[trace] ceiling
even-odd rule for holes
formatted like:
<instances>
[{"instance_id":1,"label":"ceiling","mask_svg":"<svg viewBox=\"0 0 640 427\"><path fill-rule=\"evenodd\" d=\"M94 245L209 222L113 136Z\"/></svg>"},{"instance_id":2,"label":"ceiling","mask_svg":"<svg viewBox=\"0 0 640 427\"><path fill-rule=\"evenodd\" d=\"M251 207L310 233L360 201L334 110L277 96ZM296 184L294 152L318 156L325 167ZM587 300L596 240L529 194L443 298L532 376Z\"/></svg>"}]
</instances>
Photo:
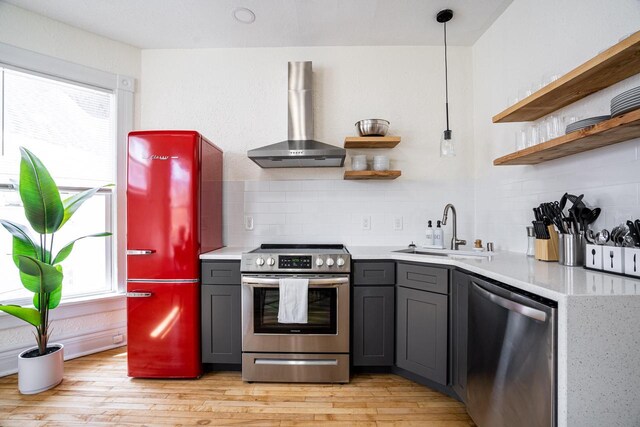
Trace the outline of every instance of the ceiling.
<instances>
[{"instance_id":1,"label":"ceiling","mask_svg":"<svg viewBox=\"0 0 640 427\"><path fill-rule=\"evenodd\" d=\"M81 29L141 48L199 48L242 47L408 45L442 45L443 34L442 25L436 22L435 16L440 9L451 8L455 15L448 25L448 45L472 45L506 8L513 0L54 0L2 0L8 3ZM239 7L249 8L255 15L255 22L251 24L237 22L233 17L233 11Z\"/></svg>"}]
</instances>

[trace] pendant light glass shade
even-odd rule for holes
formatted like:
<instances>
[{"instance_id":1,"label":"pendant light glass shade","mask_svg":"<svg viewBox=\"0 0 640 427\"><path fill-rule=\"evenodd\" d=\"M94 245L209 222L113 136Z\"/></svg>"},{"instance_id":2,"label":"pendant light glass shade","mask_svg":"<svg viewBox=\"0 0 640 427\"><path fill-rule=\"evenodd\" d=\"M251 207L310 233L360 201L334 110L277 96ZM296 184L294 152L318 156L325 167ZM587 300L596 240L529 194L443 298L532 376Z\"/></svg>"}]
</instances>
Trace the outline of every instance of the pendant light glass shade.
<instances>
[{"instance_id":1,"label":"pendant light glass shade","mask_svg":"<svg viewBox=\"0 0 640 427\"><path fill-rule=\"evenodd\" d=\"M444 45L445 79L445 95L446 129L441 136L440 145L440 157L452 157L456 155L455 151L455 142L453 138L453 133L449 126L449 116L448 93L448 71L447 50L446 27L446 23L452 19L453 13L451 9L446 9L439 12L436 17L437 22L442 23L444 28Z\"/></svg>"},{"instance_id":2,"label":"pendant light glass shade","mask_svg":"<svg viewBox=\"0 0 640 427\"><path fill-rule=\"evenodd\" d=\"M441 138L440 143L440 157L453 157L456 155L455 150L455 143L452 132L451 130L445 130Z\"/></svg>"}]
</instances>

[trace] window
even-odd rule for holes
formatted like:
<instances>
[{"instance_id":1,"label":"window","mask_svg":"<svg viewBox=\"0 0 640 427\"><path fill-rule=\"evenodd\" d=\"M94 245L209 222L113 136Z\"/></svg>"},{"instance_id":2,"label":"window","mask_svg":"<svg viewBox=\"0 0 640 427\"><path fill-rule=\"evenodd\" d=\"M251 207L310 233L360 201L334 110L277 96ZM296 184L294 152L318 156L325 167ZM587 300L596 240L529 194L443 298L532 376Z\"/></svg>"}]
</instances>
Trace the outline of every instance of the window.
<instances>
[{"instance_id":1,"label":"window","mask_svg":"<svg viewBox=\"0 0 640 427\"><path fill-rule=\"evenodd\" d=\"M20 158L19 147L25 146L41 159L60 188L63 199L91 187L122 181L122 166L118 164L117 157L122 148L116 141L123 140L131 125L131 119L122 115L131 114L133 101L131 80L56 59L0 44L0 216L26 225L20 198L14 187L18 179ZM64 263L63 299L115 292L118 288L118 261L123 257L117 256L116 223L124 223L122 214L117 214L116 204L123 190L103 189L83 205L55 236L54 252L76 237L106 231L114 233L111 238L87 238L77 242L71 255ZM0 269L3 273L3 279L0 283L0 303L26 303L32 294L23 288L11 256L12 250L12 236L0 226ZM117 83L128 85L127 94L123 95Z\"/></svg>"}]
</instances>

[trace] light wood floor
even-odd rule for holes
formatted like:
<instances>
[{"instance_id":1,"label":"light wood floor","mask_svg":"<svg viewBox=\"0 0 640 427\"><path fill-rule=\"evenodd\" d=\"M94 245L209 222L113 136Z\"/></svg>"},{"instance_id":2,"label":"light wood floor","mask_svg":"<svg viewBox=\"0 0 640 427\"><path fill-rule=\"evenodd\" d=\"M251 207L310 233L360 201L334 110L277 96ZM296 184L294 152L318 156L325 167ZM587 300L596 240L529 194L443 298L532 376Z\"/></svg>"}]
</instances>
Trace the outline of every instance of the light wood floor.
<instances>
[{"instance_id":1,"label":"light wood floor","mask_svg":"<svg viewBox=\"0 0 640 427\"><path fill-rule=\"evenodd\" d=\"M67 426L80 424L91 425L235 425L258 426L409 426L458 427L474 425L462 404L444 395L397 376L389 374L356 375L347 385L242 383L239 372L212 372L197 380L155 380L131 379L126 376L126 347L68 361L65 365L65 378L59 386L42 394L28 396L18 394L16 375L0 378L0 426Z\"/></svg>"}]
</instances>

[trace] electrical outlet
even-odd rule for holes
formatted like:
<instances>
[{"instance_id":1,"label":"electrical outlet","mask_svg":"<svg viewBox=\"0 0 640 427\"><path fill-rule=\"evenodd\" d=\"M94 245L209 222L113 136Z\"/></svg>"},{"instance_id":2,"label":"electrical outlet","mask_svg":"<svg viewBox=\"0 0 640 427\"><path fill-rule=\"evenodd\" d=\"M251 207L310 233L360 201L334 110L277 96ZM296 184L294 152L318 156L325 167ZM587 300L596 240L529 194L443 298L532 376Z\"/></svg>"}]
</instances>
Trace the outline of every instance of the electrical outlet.
<instances>
[{"instance_id":1,"label":"electrical outlet","mask_svg":"<svg viewBox=\"0 0 640 427\"><path fill-rule=\"evenodd\" d=\"M123 342L124 340L124 336L121 334L115 334L117 335L113 335L112 340L113 344L119 344Z\"/></svg>"},{"instance_id":2,"label":"electrical outlet","mask_svg":"<svg viewBox=\"0 0 640 427\"><path fill-rule=\"evenodd\" d=\"M362 225L362 230L371 230L371 217L367 215L363 215L362 218L361 227Z\"/></svg>"},{"instance_id":3,"label":"electrical outlet","mask_svg":"<svg viewBox=\"0 0 640 427\"><path fill-rule=\"evenodd\" d=\"M244 223L245 225L245 230L250 231L254 229L254 221L253 216L247 215L246 214Z\"/></svg>"},{"instance_id":4,"label":"electrical outlet","mask_svg":"<svg viewBox=\"0 0 640 427\"><path fill-rule=\"evenodd\" d=\"M401 231L403 228L403 217L401 216L394 216L393 225L395 231Z\"/></svg>"}]
</instances>

